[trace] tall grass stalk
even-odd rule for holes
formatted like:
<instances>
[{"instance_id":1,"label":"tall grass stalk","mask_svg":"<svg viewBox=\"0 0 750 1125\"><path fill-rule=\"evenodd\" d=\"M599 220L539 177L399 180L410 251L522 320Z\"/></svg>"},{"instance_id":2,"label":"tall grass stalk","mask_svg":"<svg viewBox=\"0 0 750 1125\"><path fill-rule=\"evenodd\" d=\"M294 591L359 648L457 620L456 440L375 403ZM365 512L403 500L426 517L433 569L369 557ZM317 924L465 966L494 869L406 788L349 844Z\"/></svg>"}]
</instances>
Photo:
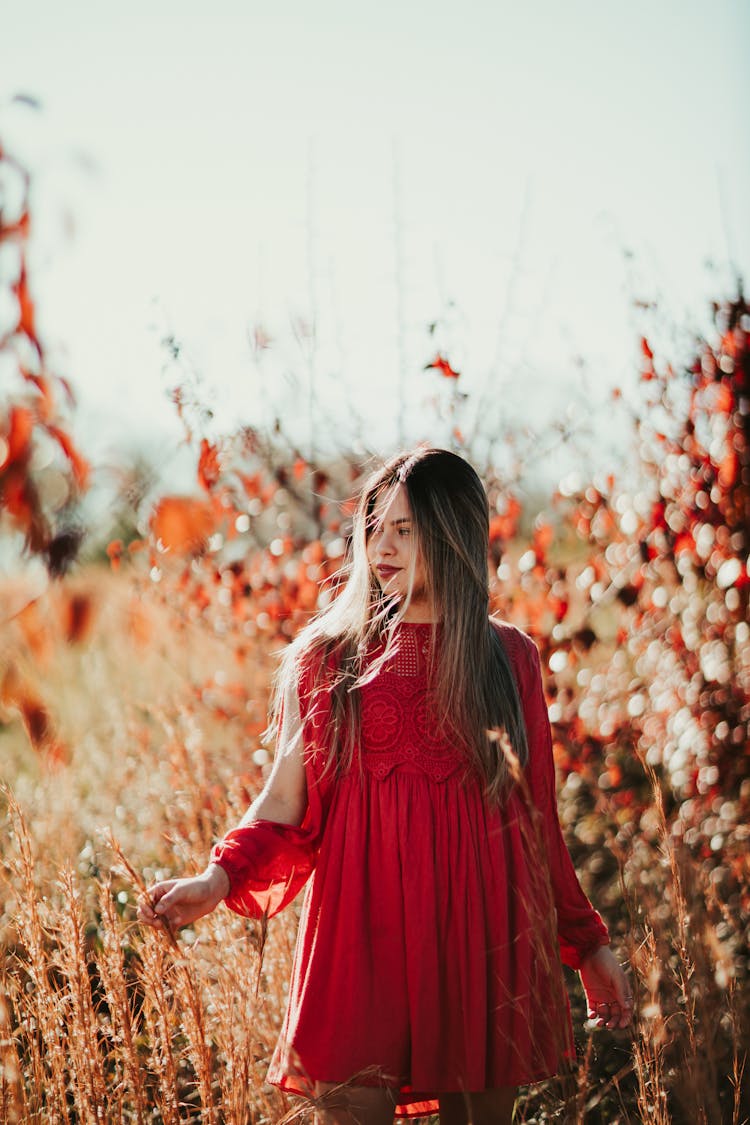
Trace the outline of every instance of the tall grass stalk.
<instances>
[{"instance_id":1,"label":"tall grass stalk","mask_svg":"<svg viewBox=\"0 0 750 1125\"><path fill-rule=\"evenodd\" d=\"M641 1118L661 1124L683 1120L700 1125L715 1125L728 1120L739 1121L743 1064L738 1047L747 1033L747 996L743 1008L734 1001L730 984L734 970L725 945L716 937L716 920L711 914L712 885L709 872L691 857L684 842L675 838L666 815L661 783L653 768L641 757L653 793L658 865L647 871L642 855L628 860L640 895L627 894L632 935L642 935L632 959L645 999L636 1014L635 1060ZM730 918L726 936L736 936L736 922ZM730 1088L735 1108L728 1109Z\"/></svg>"},{"instance_id":2,"label":"tall grass stalk","mask_svg":"<svg viewBox=\"0 0 750 1125\"><path fill-rule=\"evenodd\" d=\"M16 1125L26 1118L26 1104L24 1087L21 1078L21 1070L16 1050L17 1036L14 1032L8 995L9 987L3 974L0 978L0 1119L8 1125Z\"/></svg>"},{"instance_id":3,"label":"tall grass stalk","mask_svg":"<svg viewBox=\"0 0 750 1125\"><path fill-rule=\"evenodd\" d=\"M29 1121L55 1120L65 1125L70 1121L67 1056L66 1002L53 978L49 950L53 945L52 928L43 925L42 911L47 912L46 903L39 901L35 884L33 855L30 837L22 812L11 793L5 791L11 827L18 849L17 858L7 861L18 901L14 917L18 936L18 952L13 955L15 970L11 979L11 991L22 1040L21 1057L28 1056L28 1065L33 1077L28 1104Z\"/></svg>"},{"instance_id":4,"label":"tall grass stalk","mask_svg":"<svg viewBox=\"0 0 750 1125\"><path fill-rule=\"evenodd\" d=\"M136 1125L145 1125L147 1113L143 1070L140 1064L136 1042L138 1033L134 1013L134 1002L128 991L128 978L122 939L115 907L111 882L107 880L99 885L99 900L101 945L98 966L108 1013L108 1025L113 1061L114 1088L117 1092L118 1108L121 1119L131 1121Z\"/></svg>"},{"instance_id":5,"label":"tall grass stalk","mask_svg":"<svg viewBox=\"0 0 750 1125\"><path fill-rule=\"evenodd\" d=\"M94 1125L105 1120L106 1084L97 1018L94 1008L89 972L91 967L85 946L85 928L79 887L68 865L62 868L58 886L63 900L57 916L57 939L48 960L62 984L56 992L58 1017L64 1021L69 1085L77 1120L86 1125Z\"/></svg>"}]
</instances>

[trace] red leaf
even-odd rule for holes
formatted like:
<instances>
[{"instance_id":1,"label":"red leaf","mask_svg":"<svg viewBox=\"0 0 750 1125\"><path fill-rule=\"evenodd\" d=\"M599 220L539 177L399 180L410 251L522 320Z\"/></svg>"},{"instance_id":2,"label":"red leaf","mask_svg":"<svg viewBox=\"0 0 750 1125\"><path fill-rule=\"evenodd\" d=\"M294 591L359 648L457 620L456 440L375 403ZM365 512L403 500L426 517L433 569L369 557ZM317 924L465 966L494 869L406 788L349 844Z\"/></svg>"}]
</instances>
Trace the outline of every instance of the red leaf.
<instances>
[{"instance_id":1,"label":"red leaf","mask_svg":"<svg viewBox=\"0 0 750 1125\"><path fill-rule=\"evenodd\" d=\"M727 414L733 413L734 405L734 398L731 387L725 382L714 384L713 393L713 407L715 411Z\"/></svg>"},{"instance_id":2,"label":"red leaf","mask_svg":"<svg viewBox=\"0 0 750 1125\"><path fill-rule=\"evenodd\" d=\"M547 551L554 538L554 531L551 524L544 522L534 529L532 540L532 547L536 555L537 562L541 563L545 560Z\"/></svg>"},{"instance_id":3,"label":"red leaf","mask_svg":"<svg viewBox=\"0 0 750 1125\"><path fill-rule=\"evenodd\" d=\"M692 534L687 531L682 531L676 537L673 546L673 553L676 555L684 551L695 551L695 541Z\"/></svg>"},{"instance_id":4,"label":"red leaf","mask_svg":"<svg viewBox=\"0 0 750 1125\"><path fill-rule=\"evenodd\" d=\"M90 631L93 620L93 603L91 597L85 593L75 593L66 598L62 606L63 627L66 639L70 643L80 643L86 638Z\"/></svg>"},{"instance_id":5,"label":"red leaf","mask_svg":"<svg viewBox=\"0 0 750 1125\"><path fill-rule=\"evenodd\" d=\"M25 263L22 266L18 282L13 286L19 305L19 319L17 329L26 334L36 348L37 352L41 355L41 348L36 337L34 321L34 306L29 291Z\"/></svg>"},{"instance_id":6,"label":"red leaf","mask_svg":"<svg viewBox=\"0 0 750 1125\"><path fill-rule=\"evenodd\" d=\"M47 427L50 434L57 440L70 464L76 484L81 490L87 487L90 469L89 464L79 453L69 435L59 427L51 424Z\"/></svg>"},{"instance_id":7,"label":"red leaf","mask_svg":"<svg viewBox=\"0 0 750 1125\"><path fill-rule=\"evenodd\" d=\"M447 359L442 356L438 353L433 361L425 365L424 370L435 369L439 371L444 377L458 379L461 373L453 369Z\"/></svg>"},{"instance_id":8,"label":"red leaf","mask_svg":"<svg viewBox=\"0 0 750 1125\"><path fill-rule=\"evenodd\" d=\"M33 413L27 407L13 406L10 411L9 428L7 439L8 451L5 459L0 468L19 462L25 462L30 454L31 450L31 439L34 422Z\"/></svg>"},{"instance_id":9,"label":"red leaf","mask_svg":"<svg viewBox=\"0 0 750 1125\"><path fill-rule=\"evenodd\" d=\"M666 529L668 525L666 519L666 504L662 501L657 501L652 505L651 520L651 526L655 529Z\"/></svg>"},{"instance_id":10,"label":"red leaf","mask_svg":"<svg viewBox=\"0 0 750 1125\"><path fill-rule=\"evenodd\" d=\"M517 498L511 495L507 500L505 512L493 516L490 522L489 531L490 543L499 540L507 541L515 535L519 517L521 513L521 505Z\"/></svg>"},{"instance_id":11,"label":"red leaf","mask_svg":"<svg viewBox=\"0 0 750 1125\"><path fill-rule=\"evenodd\" d=\"M30 228L30 216L28 210L25 210L17 222L6 226L0 227L0 238L3 239L19 235L24 239L28 237ZM0 149L0 156L3 154Z\"/></svg>"},{"instance_id":12,"label":"red leaf","mask_svg":"<svg viewBox=\"0 0 750 1125\"><path fill-rule=\"evenodd\" d=\"M730 449L729 453L723 458L719 466L718 475L718 480L720 485L727 490L732 488L737 479L739 467L739 461L737 453L734 449Z\"/></svg>"},{"instance_id":13,"label":"red leaf","mask_svg":"<svg viewBox=\"0 0 750 1125\"><path fill-rule=\"evenodd\" d=\"M38 416L42 421L46 421L52 418L54 414L54 395L50 380L44 376L37 375L21 367L21 373L25 379L35 385L40 393L40 397L37 403L37 412Z\"/></svg>"},{"instance_id":14,"label":"red leaf","mask_svg":"<svg viewBox=\"0 0 750 1125\"><path fill-rule=\"evenodd\" d=\"M54 739L54 728L50 714L44 703L31 686L21 678L16 668L11 665L6 671L0 686L0 701L4 706L12 708L18 711L30 742L36 751L45 753L54 764L61 764L67 755L64 746Z\"/></svg>"},{"instance_id":15,"label":"red leaf","mask_svg":"<svg viewBox=\"0 0 750 1125\"><path fill-rule=\"evenodd\" d=\"M198 479L201 486L209 492L219 479L221 471L218 448L210 444L204 437L201 441L201 449L198 466Z\"/></svg>"},{"instance_id":16,"label":"red leaf","mask_svg":"<svg viewBox=\"0 0 750 1125\"><path fill-rule=\"evenodd\" d=\"M203 552L207 540L214 530L215 524L213 511L210 502L188 497L171 496L163 498L155 507L150 520L151 533L160 540L165 548L179 554L197 554Z\"/></svg>"},{"instance_id":17,"label":"red leaf","mask_svg":"<svg viewBox=\"0 0 750 1125\"><path fill-rule=\"evenodd\" d=\"M106 552L110 560L113 572L119 570L120 561L123 551L123 543L121 539L116 539L108 544L106 548Z\"/></svg>"}]
</instances>

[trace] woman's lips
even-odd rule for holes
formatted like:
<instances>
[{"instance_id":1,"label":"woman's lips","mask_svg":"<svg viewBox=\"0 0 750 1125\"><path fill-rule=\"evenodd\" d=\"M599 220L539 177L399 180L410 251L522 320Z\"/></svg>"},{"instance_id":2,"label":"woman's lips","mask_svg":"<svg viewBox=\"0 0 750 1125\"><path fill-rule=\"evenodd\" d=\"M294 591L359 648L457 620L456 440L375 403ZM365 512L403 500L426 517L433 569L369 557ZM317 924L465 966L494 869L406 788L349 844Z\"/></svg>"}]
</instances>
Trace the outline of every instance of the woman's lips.
<instances>
[{"instance_id":1,"label":"woman's lips","mask_svg":"<svg viewBox=\"0 0 750 1125\"><path fill-rule=\"evenodd\" d=\"M381 577L389 577L394 574L397 573L400 568L391 567L387 566L380 566L376 568L378 573Z\"/></svg>"}]
</instances>

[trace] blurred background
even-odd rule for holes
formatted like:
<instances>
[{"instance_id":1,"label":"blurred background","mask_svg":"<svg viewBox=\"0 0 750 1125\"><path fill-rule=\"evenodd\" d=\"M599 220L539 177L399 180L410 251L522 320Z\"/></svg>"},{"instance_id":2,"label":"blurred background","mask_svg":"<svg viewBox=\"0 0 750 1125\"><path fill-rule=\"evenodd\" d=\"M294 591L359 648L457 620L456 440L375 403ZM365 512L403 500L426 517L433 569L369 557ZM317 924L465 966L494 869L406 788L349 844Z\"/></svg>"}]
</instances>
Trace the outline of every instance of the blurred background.
<instances>
[{"instance_id":1,"label":"blurred background","mask_svg":"<svg viewBox=\"0 0 750 1125\"><path fill-rule=\"evenodd\" d=\"M284 1006L299 903L270 925L218 911L168 944L134 925L134 901L144 881L201 869L213 841L241 816L268 776L274 747L263 738L273 673L282 648L336 591L347 554L353 499L370 469L398 448L424 441L464 454L482 474L490 502L490 610L532 635L541 655L558 774L560 821L583 887L608 924L615 952L631 973L637 1004L632 1035L591 1032L578 977L566 970L578 1053L570 1073L521 1091L518 1122L741 1124L750 1114L745 1058L750 1040L750 391L748 67L750 8L742 1L594 4L344 2L96 4L30 1L0 10L0 874L0 1121L273 1122L291 1107L264 1079Z\"/></svg>"},{"instance_id":2,"label":"blurred background","mask_svg":"<svg viewBox=\"0 0 750 1125\"><path fill-rule=\"evenodd\" d=\"M239 422L269 426L278 415L295 440L324 450L350 437L382 451L419 439L444 440L447 430L425 406L442 389L424 366L440 348L461 375L460 390L471 395L463 423L479 412L486 430L595 415L596 457L622 455L627 438L606 407L612 387L625 384L637 358L639 303L657 300L671 331L707 328L710 302L749 266L750 238L744 203L750 193L750 152L745 141L750 12L740 1L613 5L385 3L368 7L327 0L318 5L223 2L211 11L193 2L135 3L122 8L78 1L70 7L30 0L6 18L0 49L0 123L6 143L34 169L33 277L42 331L56 369L73 379L79 400L78 431L96 460L105 461L115 447L142 447L163 473L181 472L173 438L181 432L169 392L189 365L218 432ZM550 482L560 467L551 461L527 466ZM256 329L273 341L253 363ZM19 92L39 101L40 110L10 101ZM180 366L170 362L169 337L180 342Z\"/></svg>"}]
</instances>

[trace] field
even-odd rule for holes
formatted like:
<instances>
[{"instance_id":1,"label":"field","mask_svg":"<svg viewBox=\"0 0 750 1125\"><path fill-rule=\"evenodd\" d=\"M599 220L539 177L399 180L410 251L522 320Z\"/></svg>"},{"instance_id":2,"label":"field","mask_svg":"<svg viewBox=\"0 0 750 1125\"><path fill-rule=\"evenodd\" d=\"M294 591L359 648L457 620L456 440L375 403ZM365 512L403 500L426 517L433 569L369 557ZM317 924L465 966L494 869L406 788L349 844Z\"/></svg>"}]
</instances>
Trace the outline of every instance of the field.
<instances>
[{"instance_id":1,"label":"field","mask_svg":"<svg viewBox=\"0 0 750 1125\"><path fill-rule=\"evenodd\" d=\"M19 614L5 633L15 658L5 668L2 753L7 829L2 836L6 888L0 938L4 951L3 1121L275 1121L307 1110L263 1082L283 1012L297 917L296 904L263 928L222 908L180 934L176 947L133 922L138 882L201 869L212 841L242 813L268 773L268 754L260 742L279 634L241 628L242 641L176 592L176 573L155 583L142 573L93 567L53 587ZM566 969L580 1054L579 1065L568 1076L522 1092L518 1121L690 1121L685 1074L704 1100L706 1121L738 1121L746 1005L736 994L732 950L739 952L737 918L712 871L685 862L657 802L645 800L641 816L631 817L629 803L618 810L579 765L561 791L561 812L585 887L609 923L620 960L629 960L640 1004L634 1034L586 1031L583 994L576 976ZM603 669L615 656L611 642L598 656ZM521 545L507 557L523 558Z\"/></svg>"},{"instance_id":2,"label":"field","mask_svg":"<svg viewBox=\"0 0 750 1125\"><path fill-rule=\"evenodd\" d=\"M267 777L271 756L261 741L276 656L312 612L333 595L351 526L352 498L364 478L366 456L342 449L329 463L301 453L277 427L270 435L247 425L221 439L204 435L205 411L179 386L173 398L197 463L190 495L148 495L131 481L129 501L105 528L78 528L73 517L91 471L69 431L70 386L47 369L26 274L30 178L7 156L21 184L17 216L0 215L0 240L14 244L19 274L10 284L11 327L0 339L0 357L18 381L0 416L0 531L23 550L0 586L0 867L4 889L0 919L0 1120L10 1125L201 1122L240 1125L311 1119L312 1106L292 1103L264 1082L282 1017L295 935L297 904L264 926L221 909L170 940L135 924L135 901L144 883L202 869L213 841L238 820ZM519 448L512 433L475 446L455 422L460 374L440 352L427 367L441 383L451 446L478 467L490 498L490 609L528 632L539 647L554 738L561 824L584 889L607 923L615 953L629 969L636 999L634 1027L619 1034L587 1030L580 980L567 974L579 1059L566 1075L521 1092L516 1121L614 1125L744 1125L750 1118L746 1060L750 1031L749 956L750 914L750 348L750 310L741 293L715 308L715 331L678 371L642 338L634 423L636 460L630 477L569 481L534 508L522 484L523 461L548 447ZM104 535L99 557L76 563L80 543Z\"/></svg>"}]
</instances>

